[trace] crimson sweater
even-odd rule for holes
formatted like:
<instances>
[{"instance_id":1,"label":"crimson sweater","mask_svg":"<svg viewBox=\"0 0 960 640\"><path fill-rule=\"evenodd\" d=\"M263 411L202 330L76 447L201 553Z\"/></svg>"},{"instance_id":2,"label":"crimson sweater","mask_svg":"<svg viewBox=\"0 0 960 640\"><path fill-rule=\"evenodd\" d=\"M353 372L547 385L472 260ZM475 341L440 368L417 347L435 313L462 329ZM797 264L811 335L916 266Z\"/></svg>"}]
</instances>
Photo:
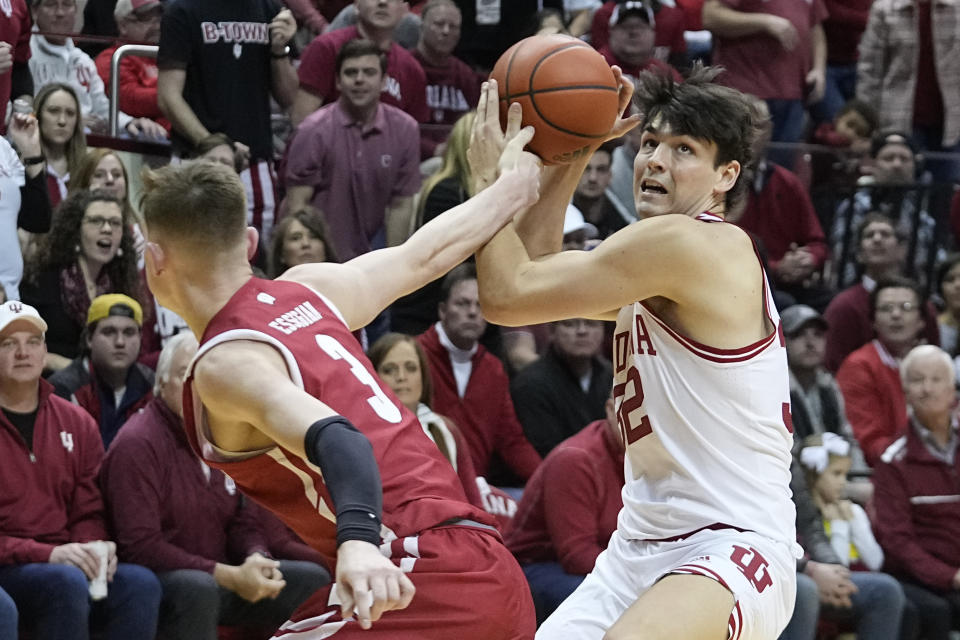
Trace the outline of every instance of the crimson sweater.
<instances>
[{"instance_id":1,"label":"crimson sweater","mask_svg":"<svg viewBox=\"0 0 960 640\"><path fill-rule=\"evenodd\" d=\"M900 436L907 417L906 403L899 374L898 364L878 340L874 340L855 351L844 361L836 375L837 383L842 393L848 420L865 456L867 463L873 466L891 443Z\"/></svg>"},{"instance_id":2,"label":"crimson sweater","mask_svg":"<svg viewBox=\"0 0 960 640\"><path fill-rule=\"evenodd\" d=\"M908 426L905 434L891 445L875 467L872 479L874 486L875 531L885 554L885 570L939 590L952 590L952 581L960 566L960 481L960 455L955 457L952 465L937 459L926 448L915 428Z\"/></svg>"},{"instance_id":3,"label":"crimson sweater","mask_svg":"<svg viewBox=\"0 0 960 640\"><path fill-rule=\"evenodd\" d=\"M469 449L477 475L487 476L494 452L498 453L503 460L516 474L526 480L531 476L541 461L540 456L526 438L515 412L509 390L509 381L501 362L480 344L473 357L471 375L463 398L459 397L449 353L441 344L435 326L431 327L417 338L428 358L433 389L432 408L438 413L450 418L460 429Z\"/></svg>"},{"instance_id":4,"label":"crimson sweater","mask_svg":"<svg viewBox=\"0 0 960 640\"><path fill-rule=\"evenodd\" d=\"M828 16L822 23L827 43L828 65L846 65L855 64L858 59L858 48L861 37L865 29L873 0L824 0L824 4L828 12Z\"/></svg>"},{"instance_id":5,"label":"crimson sweater","mask_svg":"<svg viewBox=\"0 0 960 640\"><path fill-rule=\"evenodd\" d=\"M154 60L139 56L126 56L121 60L118 71L119 109L130 116L150 118L156 121L169 131L171 127L158 106L157 89L158 68ZM110 93L110 69L112 55L120 45L115 45L99 53L95 61L98 74L103 81L106 93Z\"/></svg>"},{"instance_id":6,"label":"crimson sweater","mask_svg":"<svg viewBox=\"0 0 960 640\"><path fill-rule=\"evenodd\" d=\"M825 236L807 191L796 174L776 164L768 164L768 170L757 179L764 179L762 188L758 194L752 187L749 191L748 202L742 215L735 224L758 237L767 253L769 267L774 271L792 244L808 248L814 259L817 270L823 266L828 254Z\"/></svg>"},{"instance_id":7,"label":"crimson sweater","mask_svg":"<svg viewBox=\"0 0 960 640\"><path fill-rule=\"evenodd\" d=\"M874 338L873 324L870 315L869 292L862 282L846 289L834 296L824 313L824 317L828 324L825 365L831 372L836 372L848 355ZM929 344L939 345L939 330L936 311L931 302L927 302L924 314L925 329L923 334Z\"/></svg>"},{"instance_id":8,"label":"crimson sweater","mask_svg":"<svg viewBox=\"0 0 960 640\"><path fill-rule=\"evenodd\" d=\"M205 468L189 447L180 419L159 399L154 399L127 422L112 443L105 458L101 481L109 507L109 515L121 558L159 572L181 569L191 569L212 572L217 562L232 563L258 551L283 557L291 542L282 524L271 522L265 527L257 521L276 519L270 514L243 502L235 484L221 471ZM320 563L320 554L307 552L307 559Z\"/></svg>"},{"instance_id":9,"label":"crimson sweater","mask_svg":"<svg viewBox=\"0 0 960 640\"><path fill-rule=\"evenodd\" d=\"M504 536L505 543L521 564L559 561L565 572L576 575L585 575L591 571L599 554L604 550L617 524L617 516L622 507L622 498L624 453L602 419L591 423L556 447L546 458L526 486L518 510Z\"/></svg>"},{"instance_id":10,"label":"crimson sweater","mask_svg":"<svg viewBox=\"0 0 960 640\"><path fill-rule=\"evenodd\" d=\"M53 386L40 379L40 395L31 453L18 431L0 411L0 537L0 565L48 562L52 549L65 543L107 539L103 516L103 502L97 479L103 457L103 448L97 425L84 410L53 394Z\"/></svg>"}]
</instances>

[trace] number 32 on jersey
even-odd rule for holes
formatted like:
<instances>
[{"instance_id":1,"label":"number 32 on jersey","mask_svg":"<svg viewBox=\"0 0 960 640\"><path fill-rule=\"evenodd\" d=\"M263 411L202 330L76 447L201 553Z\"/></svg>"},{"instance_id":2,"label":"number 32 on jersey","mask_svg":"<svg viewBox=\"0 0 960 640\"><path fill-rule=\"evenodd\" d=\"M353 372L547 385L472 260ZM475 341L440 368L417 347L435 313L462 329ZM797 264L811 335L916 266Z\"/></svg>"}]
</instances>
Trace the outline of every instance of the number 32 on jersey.
<instances>
[{"instance_id":1,"label":"number 32 on jersey","mask_svg":"<svg viewBox=\"0 0 960 640\"><path fill-rule=\"evenodd\" d=\"M626 446L631 444L652 433L652 426L643 406L644 396L641 377L638 369L629 362L636 355L657 356L643 324L642 318L637 316L637 328L641 348L635 353L633 337L626 331L617 333L614 337L615 372L618 376L626 369L624 382L614 385L614 399L618 424Z\"/></svg>"}]
</instances>

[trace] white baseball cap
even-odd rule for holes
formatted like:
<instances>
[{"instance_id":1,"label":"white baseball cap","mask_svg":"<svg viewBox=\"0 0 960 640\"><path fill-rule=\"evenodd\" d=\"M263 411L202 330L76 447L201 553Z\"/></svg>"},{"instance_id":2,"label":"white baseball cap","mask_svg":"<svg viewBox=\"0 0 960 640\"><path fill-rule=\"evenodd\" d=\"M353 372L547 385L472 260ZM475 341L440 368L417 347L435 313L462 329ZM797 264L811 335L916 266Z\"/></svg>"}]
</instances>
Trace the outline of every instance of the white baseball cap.
<instances>
[{"instance_id":1,"label":"white baseball cap","mask_svg":"<svg viewBox=\"0 0 960 640\"><path fill-rule=\"evenodd\" d=\"M564 220L563 231L564 236L570 233L581 230L585 230L588 239L595 239L598 235L598 230L593 224L586 222L581 211L576 206L571 203L567 207Z\"/></svg>"},{"instance_id":2,"label":"white baseball cap","mask_svg":"<svg viewBox=\"0 0 960 640\"><path fill-rule=\"evenodd\" d=\"M0 334L14 322L21 321L31 324L42 332L46 332L47 328L47 324L41 317L35 308L31 306L15 300L11 300L6 302L0 306Z\"/></svg>"}]
</instances>

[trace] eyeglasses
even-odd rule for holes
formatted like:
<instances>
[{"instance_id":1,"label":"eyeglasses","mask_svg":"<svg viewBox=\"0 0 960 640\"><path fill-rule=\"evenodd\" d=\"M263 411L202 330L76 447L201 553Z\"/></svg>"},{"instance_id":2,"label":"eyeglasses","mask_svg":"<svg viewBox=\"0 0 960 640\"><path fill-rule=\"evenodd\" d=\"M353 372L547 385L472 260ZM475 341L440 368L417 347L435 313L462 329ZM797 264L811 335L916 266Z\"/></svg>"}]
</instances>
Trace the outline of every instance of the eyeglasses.
<instances>
[{"instance_id":1,"label":"eyeglasses","mask_svg":"<svg viewBox=\"0 0 960 640\"><path fill-rule=\"evenodd\" d=\"M898 309L905 314L919 309L918 305L912 302L902 302L900 303L885 303L877 306L876 311L879 313L889 314Z\"/></svg>"},{"instance_id":2,"label":"eyeglasses","mask_svg":"<svg viewBox=\"0 0 960 640\"><path fill-rule=\"evenodd\" d=\"M109 218L101 216L88 216L83 218L83 222L89 226L94 228L101 229L106 225L110 226L112 230L121 229L123 224L122 218L116 217Z\"/></svg>"}]
</instances>

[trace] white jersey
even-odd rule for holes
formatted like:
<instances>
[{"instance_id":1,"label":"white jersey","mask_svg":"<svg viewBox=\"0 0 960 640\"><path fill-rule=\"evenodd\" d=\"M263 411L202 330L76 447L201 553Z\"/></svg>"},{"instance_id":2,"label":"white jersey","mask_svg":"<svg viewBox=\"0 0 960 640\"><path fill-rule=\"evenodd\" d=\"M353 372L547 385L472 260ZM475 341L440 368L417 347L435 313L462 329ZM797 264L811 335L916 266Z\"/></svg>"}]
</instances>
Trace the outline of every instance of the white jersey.
<instances>
[{"instance_id":1,"label":"white jersey","mask_svg":"<svg viewBox=\"0 0 960 640\"><path fill-rule=\"evenodd\" d=\"M740 349L715 349L679 335L640 301L620 309L614 341L614 393L618 422L626 440L624 506L618 517L618 531L624 538L640 540L669 540L706 528L731 528L752 531L793 546L795 542L795 509L789 489L792 437L787 359L779 319L764 275L764 307L774 330L764 339ZM720 219L704 215L697 219L708 221Z\"/></svg>"}]
</instances>

